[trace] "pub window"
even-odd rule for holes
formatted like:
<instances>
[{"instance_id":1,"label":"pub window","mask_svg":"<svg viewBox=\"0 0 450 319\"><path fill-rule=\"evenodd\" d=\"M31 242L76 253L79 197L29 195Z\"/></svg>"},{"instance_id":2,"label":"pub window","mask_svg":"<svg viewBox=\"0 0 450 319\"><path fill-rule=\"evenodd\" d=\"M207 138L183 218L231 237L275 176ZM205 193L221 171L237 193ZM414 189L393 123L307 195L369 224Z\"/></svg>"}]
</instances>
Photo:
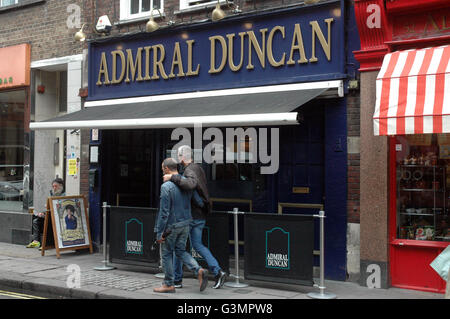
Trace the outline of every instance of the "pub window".
<instances>
[{"instance_id":1,"label":"pub window","mask_svg":"<svg viewBox=\"0 0 450 319\"><path fill-rule=\"evenodd\" d=\"M0 0L0 7L5 7L11 5L17 4L18 2L18 0Z\"/></svg>"},{"instance_id":2,"label":"pub window","mask_svg":"<svg viewBox=\"0 0 450 319\"><path fill-rule=\"evenodd\" d=\"M180 10L195 9L201 9L205 7L209 7L217 5L217 1L203 0L180 0ZM220 5L221 4L226 4L226 1L219 0ZM230 3L233 1L227 1Z\"/></svg>"},{"instance_id":3,"label":"pub window","mask_svg":"<svg viewBox=\"0 0 450 319\"><path fill-rule=\"evenodd\" d=\"M143 18L149 18L150 14L151 8L159 9L162 14L163 8L163 0L120 0L120 20L127 20ZM155 17L159 16L159 12L156 9L153 13L154 18Z\"/></svg>"}]
</instances>

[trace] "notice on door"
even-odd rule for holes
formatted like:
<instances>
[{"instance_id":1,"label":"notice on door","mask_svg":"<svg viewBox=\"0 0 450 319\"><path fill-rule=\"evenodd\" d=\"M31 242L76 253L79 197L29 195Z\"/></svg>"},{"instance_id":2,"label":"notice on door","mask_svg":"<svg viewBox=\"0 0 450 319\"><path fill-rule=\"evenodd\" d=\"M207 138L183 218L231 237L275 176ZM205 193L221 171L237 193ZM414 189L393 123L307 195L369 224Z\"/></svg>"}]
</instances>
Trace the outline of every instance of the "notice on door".
<instances>
[{"instance_id":1,"label":"notice on door","mask_svg":"<svg viewBox=\"0 0 450 319\"><path fill-rule=\"evenodd\" d=\"M69 159L68 162L68 174L71 176L73 176L77 174L77 160L75 159Z\"/></svg>"}]
</instances>

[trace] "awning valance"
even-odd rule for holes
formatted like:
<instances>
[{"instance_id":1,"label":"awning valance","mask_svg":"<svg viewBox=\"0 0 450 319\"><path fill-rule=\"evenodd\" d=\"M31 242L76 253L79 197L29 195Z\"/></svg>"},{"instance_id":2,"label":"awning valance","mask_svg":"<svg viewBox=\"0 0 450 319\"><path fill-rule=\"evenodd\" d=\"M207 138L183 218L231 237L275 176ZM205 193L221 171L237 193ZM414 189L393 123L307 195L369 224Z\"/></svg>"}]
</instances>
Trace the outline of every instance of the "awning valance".
<instances>
[{"instance_id":1,"label":"awning valance","mask_svg":"<svg viewBox=\"0 0 450 319\"><path fill-rule=\"evenodd\" d=\"M315 82L299 84L277 85L261 87L185 93L177 94L94 101L86 102L83 110L44 121L30 123L30 128L34 130L45 129L73 129L84 128L115 129L162 128L192 127L196 124L200 124L205 127L210 126L263 126L293 124L297 124L297 113L292 111L318 96L335 91L333 94L342 93L342 81Z\"/></svg>"},{"instance_id":2,"label":"awning valance","mask_svg":"<svg viewBox=\"0 0 450 319\"><path fill-rule=\"evenodd\" d=\"M450 45L423 49L393 52L386 55L376 81L376 104L373 119L375 135L392 135L438 133L450 133Z\"/></svg>"}]
</instances>

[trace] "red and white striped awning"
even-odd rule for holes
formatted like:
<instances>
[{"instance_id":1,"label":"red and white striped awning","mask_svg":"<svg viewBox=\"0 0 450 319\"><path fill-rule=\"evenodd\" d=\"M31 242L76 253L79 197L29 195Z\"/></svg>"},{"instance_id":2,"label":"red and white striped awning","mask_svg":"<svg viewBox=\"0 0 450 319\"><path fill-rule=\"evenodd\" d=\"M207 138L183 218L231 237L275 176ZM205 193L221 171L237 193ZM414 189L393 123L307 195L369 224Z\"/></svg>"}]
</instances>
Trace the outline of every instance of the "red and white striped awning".
<instances>
[{"instance_id":1,"label":"red and white striped awning","mask_svg":"<svg viewBox=\"0 0 450 319\"><path fill-rule=\"evenodd\" d=\"M376 81L376 102L374 116L374 135L383 135L419 134L434 133L450 133L450 45L430 48L423 49L393 52L386 55Z\"/></svg>"}]
</instances>

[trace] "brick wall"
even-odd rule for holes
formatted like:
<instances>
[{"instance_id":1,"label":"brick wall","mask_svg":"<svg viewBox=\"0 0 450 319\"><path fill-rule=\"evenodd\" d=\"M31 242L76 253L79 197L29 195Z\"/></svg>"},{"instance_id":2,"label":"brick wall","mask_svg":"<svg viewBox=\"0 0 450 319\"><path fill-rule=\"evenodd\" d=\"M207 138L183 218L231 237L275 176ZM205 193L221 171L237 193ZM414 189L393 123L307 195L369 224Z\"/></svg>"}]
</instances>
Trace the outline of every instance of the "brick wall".
<instances>
[{"instance_id":1,"label":"brick wall","mask_svg":"<svg viewBox=\"0 0 450 319\"><path fill-rule=\"evenodd\" d=\"M347 203L348 223L360 223L360 162L359 145L352 147L354 151L348 153L348 186ZM347 97L347 123L348 137L353 139L359 144L360 128L360 97L359 91L350 91Z\"/></svg>"},{"instance_id":2,"label":"brick wall","mask_svg":"<svg viewBox=\"0 0 450 319\"><path fill-rule=\"evenodd\" d=\"M0 47L4 47L24 43L31 43L31 61L46 59L65 56L79 54L81 53L82 47L72 39L76 29L68 28L67 23L70 13L66 12L69 4L76 4L81 7L82 0L48 0L33 5L0 12Z\"/></svg>"}]
</instances>

